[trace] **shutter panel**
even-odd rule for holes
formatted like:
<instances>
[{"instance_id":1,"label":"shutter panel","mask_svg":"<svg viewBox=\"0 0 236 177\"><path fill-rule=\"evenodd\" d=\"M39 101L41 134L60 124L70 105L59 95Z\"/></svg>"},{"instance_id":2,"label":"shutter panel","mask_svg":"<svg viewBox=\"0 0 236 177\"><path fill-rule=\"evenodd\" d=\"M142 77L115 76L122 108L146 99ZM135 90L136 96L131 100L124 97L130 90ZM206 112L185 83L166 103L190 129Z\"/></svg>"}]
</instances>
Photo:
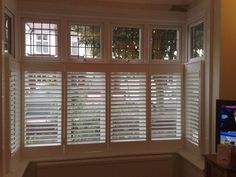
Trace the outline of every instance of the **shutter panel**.
<instances>
[{"instance_id":1,"label":"shutter panel","mask_svg":"<svg viewBox=\"0 0 236 177\"><path fill-rule=\"evenodd\" d=\"M190 72L186 73L186 134L187 140L194 144L198 146L199 144L199 114L200 114L199 110L199 106L200 102L199 103L200 95L200 77L199 72Z\"/></svg>"},{"instance_id":2,"label":"shutter panel","mask_svg":"<svg viewBox=\"0 0 236 177\"><path fill-rule=\"evenodd\" d=\"M121 72L117 73L111 73L111 141L114 142L146 140L146 78L145 73L131 72Z\"/></svg>"},{"instance_id":3,"label":"shutter panel","mask_svg":"<svg viewBox=\"0 0 236 177\"><path fill-rule=\"evenodd\" d=\"M27 72L26 70L25 75L24 84L25 92L24 96L25 98L24 102L25 110L25 146L40 146L61 145L61 114L62 90L61 92L62 86L62 77L60 72Z\"/></svg>"},{"instance_id":4,"label":"shutter panel","mask_svg":"<svg viewBox=\"0 0 236 177\"><path fill-rule=\"evenodd\" d=\"M181 75L180 73L154 74L151 77L151 130L152 140L157 140L162 139L166 140L171 139L180 139L181 137L181 81Z\"/></svg>"},{"instance_id":5,"label":"shutter panel","mask_svg":"<svg viewBox=\"0 0 236 177\"><path fill-rule=\"evenodd\" d=\"M101 143L105 142L105 106L106 84L105 86L106 80L105 73L99 72L68 72L67 88L68 93L67 98L67 144L82 144L97 143Z\"/></svg>"},{"instance_id":6,"label":"shutter panel","mask_svg":"<svg viewBox=\"0 0 236 177\"><path fill-rule=\"evenodd\" d=\"M20 90L19 92L20 86L20 76L19 72L13 71L11 71L10 80L10 120L11 124L10 128L11 128L10 132L11 138L11 154L13 154L19 149L20 145L20 105Z\"/></svg>"}]
</instances>

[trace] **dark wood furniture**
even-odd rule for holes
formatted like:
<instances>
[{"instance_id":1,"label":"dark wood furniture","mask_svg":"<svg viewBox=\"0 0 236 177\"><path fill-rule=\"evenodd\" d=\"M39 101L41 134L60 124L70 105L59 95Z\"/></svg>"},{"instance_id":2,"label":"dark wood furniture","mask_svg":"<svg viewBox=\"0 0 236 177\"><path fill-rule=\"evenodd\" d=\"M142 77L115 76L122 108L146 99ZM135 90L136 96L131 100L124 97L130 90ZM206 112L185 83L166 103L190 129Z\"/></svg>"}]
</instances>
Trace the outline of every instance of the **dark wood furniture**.
<instances>
[{"instance_id":1,"label":"dark wood furniture","mask_svg":"<svg viewBox=\"0 0 236 177\"><path fill-rule=\"evenodd\" d=\"M211 155L205 155L205 177L236 177L236 168L234 168L227 166L222 165L217 162L217 158L215 154L214 156L213 154Z\"/></svg>"}]
</instances>

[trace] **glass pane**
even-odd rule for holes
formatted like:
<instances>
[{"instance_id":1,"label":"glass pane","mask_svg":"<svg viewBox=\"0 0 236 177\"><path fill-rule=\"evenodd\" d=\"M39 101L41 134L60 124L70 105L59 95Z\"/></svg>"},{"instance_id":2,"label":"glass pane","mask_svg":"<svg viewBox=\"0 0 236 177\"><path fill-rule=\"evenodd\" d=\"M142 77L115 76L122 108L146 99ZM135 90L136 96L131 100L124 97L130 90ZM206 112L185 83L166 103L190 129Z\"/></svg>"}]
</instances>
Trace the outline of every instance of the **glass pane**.
<instances>
[{"instance_id":1,"label":"glass pane","mask_svg":"<svg viewBox=\"0 0 236 177\"><path fill-rule=\"evenodd\" d=\"M11 49L12 50L11 46L12 47L11 41L12 43L12 34L11 29L12 31L11 25L12 21L11 17L10 17L6 14L5 13L4 20L4 53L12 54L10 53L12 53Z\"/></svg>"},{"instance_id":2,"label":"glass pane","mask_svg":"<svg viewBox=\"0 0 236 177\"><path fill-rule=\"evenodd\" d=\"M204 25L205 24L201 23L195 26L191 27L191 39L190 37L191 41L191 58L200 57L202 57L204 54L204 50L203 46L204 40Z\"/></svg>"},{"instance_id":3,"label":"glass pane","mask_svg":"<svg viewBox=\"0 0 236 177\"><path fill-rule=\"evenodd\" d=\"M140 28L128 27L119 27L115 26L117 27L113 27L112 32L112 58L115 59L140 59L140 38L141 40L140 32Z\"/></svg>"},{"instance_id":4,"label":"glass pane","mask_svg":"<svg viewBox=\"0 0 236 177\"><path fill-rule=\"evenodd\" d=\"M44 23L26 23L25 26L25 45L28 45L26 46L25 47L25 55L28 56L50 56L57 57L57 26L56 24Z\"/></svg>"},{"instance_id":5,"label":"glass pane","mask_svg":"<svg viewBox=\"0 0 236 177\"><path fill-rule=\"evenodd\" d=\"M98 25L71 25L71 33L70 31L71 37L71 48L74 48L74 49L71 49L71 55L80 57L81 56L87 58L99 58L101 55L100 51L100 47L101 35L100 36L101 31L101 27ZM77 52L75 52L75 49L76 48L77 48Z\"/></svg>"},{"instance_id":6,"label":"glass pane","mask_svg":"<svg viewBox=\"0 0 236 177\"><path fill-rule=\"evenodd\" d=\"M169 60L175 60L177 59L178 49L178 31L173 29L153 29L152 32L152 59Z\"/></svg>"}]
</instances>

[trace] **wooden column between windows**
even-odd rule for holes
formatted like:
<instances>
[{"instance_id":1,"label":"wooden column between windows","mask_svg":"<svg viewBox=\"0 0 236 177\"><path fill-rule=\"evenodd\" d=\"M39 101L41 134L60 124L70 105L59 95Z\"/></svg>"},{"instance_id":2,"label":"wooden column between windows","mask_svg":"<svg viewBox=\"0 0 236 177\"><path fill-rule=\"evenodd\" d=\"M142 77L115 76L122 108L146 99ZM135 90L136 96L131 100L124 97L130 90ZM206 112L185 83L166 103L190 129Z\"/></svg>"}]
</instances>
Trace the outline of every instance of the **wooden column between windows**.
<instances>
[{"instance_id":1,"label":"wooden column between windows","mask_svg":"<svg viewBox=\"0 0 236 177\"><path fill-rule=\"evenodd\" d=\"M4 173L4 132L3 134L4 130L4 110L2 102L3 103L4 103L3 86L3 79L4 75L3 74L4 68L4 64L3 47L3 26L4 8L4 0L1 0L0 3L0 24L1 28L0 39L1 43L0 48L1 53L0 56L0 65L1 69L0 76L0 80L1 84L0 91L1 96L0 109L1 114L0 119L0 177L3 177Z\"/></svg>"}]
</instances>

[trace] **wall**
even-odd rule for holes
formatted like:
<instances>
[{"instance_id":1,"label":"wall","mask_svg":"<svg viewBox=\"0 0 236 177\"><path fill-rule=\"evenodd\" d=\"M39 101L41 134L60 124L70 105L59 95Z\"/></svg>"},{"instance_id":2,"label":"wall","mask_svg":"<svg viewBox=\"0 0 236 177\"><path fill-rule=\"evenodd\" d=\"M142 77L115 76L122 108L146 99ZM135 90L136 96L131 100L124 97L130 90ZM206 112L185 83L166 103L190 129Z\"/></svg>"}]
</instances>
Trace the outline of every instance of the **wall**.
<instances>
[{"instance_id":1,"label":"wall","mask_svg":"<svg viewBox=\"0 0 236 177\"><path fill-rule=\"evenodd\" d=\"M53 176L62 177L78 177L76 176L91 177L95 176L98 177L134 177L132 176L139 177L198 177L204 177L204 171L200 170L195 166L185 159L181 157L177 154L165 154L163 155L145 155L116 157L104 158L99 158L85 159L64 161L34 162L30 163L30 164L25 172L23 177L49 177Z\"/></svg>"},{"instance_id":2,"label":"wall","mask_svg":"<svg viewBox=\"0 0 236 177\"><path fill-rule=\"evenodd\" d=\"M181 164L180 167L180 177L204 177L204 172L200 170L195 166L185 159L183 158L181 158L179 163Z\"/></svg>"},{"instance_id":3,"label":"wall","mask_svg":"<svg viewBox=\"0 0 236 177\"><path fill-rule=\"evenodd\" d=\"M122 177L147 177L180 177L179 175L180 165L179 167L180 157L176 154L166 154L164 155L154 155L144 156L140 155L134 156L125 156L105 158L82 159L78 160L62 161L58 161L31 163L31 164L24 175L24 177L50 177L54 176L61 177L75 177L79 176L88 177Z\"/></svg>"},{"instance_id":4,"label":"wall","mask_svg":"<svg viewBox=\"0 0 236 177\"><path fill-rule=\"evenodd\" d=\"M236 94L235 90L236 86L236 78L235 80L236 72L236 68L235 70L236 62L236 54L235 50L236 42L236 22L235 24L236 15L235 11L236 7L236 1L234 0L221 0L221 11L220 28L221 32L220 33L221 36L220 41L221 46L220 51L221 51L220 64L220 91L219 98L224 99L236 99Z\"/></svg>"}]
</instances>

